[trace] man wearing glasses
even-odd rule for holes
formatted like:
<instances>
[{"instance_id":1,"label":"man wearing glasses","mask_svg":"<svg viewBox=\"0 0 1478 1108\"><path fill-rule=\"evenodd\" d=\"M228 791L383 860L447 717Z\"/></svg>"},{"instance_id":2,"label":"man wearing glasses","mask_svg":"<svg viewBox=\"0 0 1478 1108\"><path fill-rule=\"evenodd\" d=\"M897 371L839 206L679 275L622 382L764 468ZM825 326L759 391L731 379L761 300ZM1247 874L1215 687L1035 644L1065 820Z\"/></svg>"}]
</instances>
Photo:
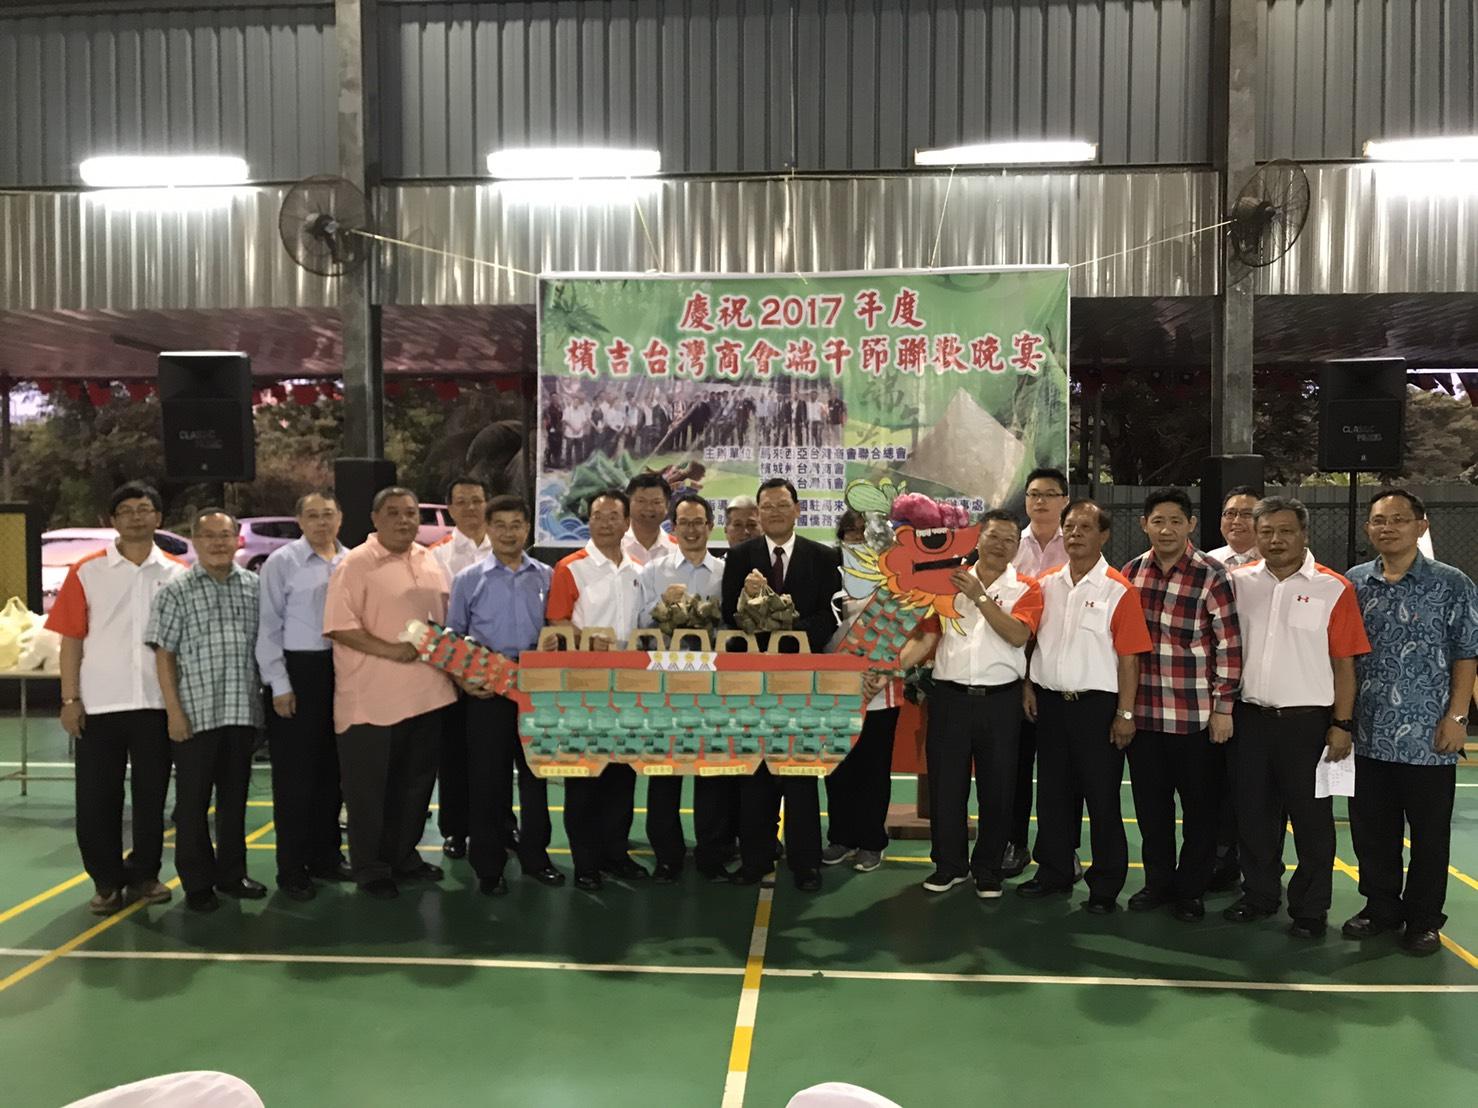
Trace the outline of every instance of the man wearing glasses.
<instances>
[{"instance_id":1,"label":"man wearing glasses","mask_svg":"<svg viewBox=\"0 0 1478 1108\"><path fill-rule=\"evenodd\" d=\"M653 610L659 601L671 604L691 595L716 600L720 597L724 563L709 552L707 543L713 527L713 509L709 502L696 494L684 494L673 503L671 514L678 547L648 563L639 574L640 606L638 626L653 627ZM695 862L701 875L709 880L727 881L730 875L724 862L737 832L732 819L739 781L731 777L694 777ZM681 877L686 851L679 812L683 777L677 775L648 778L646 832L656 856L655 882L673 884Z\"/></svg>"},{"instance_id":2,"label":"man wearing glasses","mask_svg":"<svg viewBox=\"0 0 1478 1108\"><path fill-rule=\"evenodd\" d=\"M1035 579L1068 562L1061 525L1061 515L1068 502L1068 482L1064 472L1054 468L1037 468L1030 473L1026 482L1025 503L1029 526L1022 532L1019 547L1011 563L1017 573ZM1010 836L1002 862L1002 872L1005 879L1019 876L1030 860L1029 833L1033 802L1033 780L1037 747L1035 721L1023 719L1018 738L1018 756ZM1082 824L1082 799L1077 803L1078 825ZM1075 865L1075 872L1081 877L1081 865Z\"/></svg>"},{"instance_id":3,"label":"man wearing glasses","mask_svg":"<svg viewBox=\"0 0 1478 1108\"><path fill-rule=\"evenodd\" d=\"M1208 556L1222 564L1228 571L1256 560L1259 556L1253 526L1253 513L1259 494L1252 486L1242 485L1230 489L1226 494L1220 519L1220 531L1227 544L1207 552Z\"/></svg>"},{"instance_id":4,"label":"man wearing glasses","mask_svg":"<svg viewBox=\"0 0 1478 1108\"><path fill-rule=\"evenodd\" d=\"M1424 556L1417 544L1428 527L1424 502L1404 489L1386 489L1372 499L1365 531L1380 556L1349 571L1373 651L1356 660L1356 794L1348 804L1365 908L1343 925L1342 933L1353 940L1370 938L1405 925L1400 945L1411 953L1426 955L1440 949L1458 758L1463 748L1478 656L1478 587L1460 570ZM1403 837L1409 824L1411 858L1403 889Z\"/></svg>"}]
</instances>

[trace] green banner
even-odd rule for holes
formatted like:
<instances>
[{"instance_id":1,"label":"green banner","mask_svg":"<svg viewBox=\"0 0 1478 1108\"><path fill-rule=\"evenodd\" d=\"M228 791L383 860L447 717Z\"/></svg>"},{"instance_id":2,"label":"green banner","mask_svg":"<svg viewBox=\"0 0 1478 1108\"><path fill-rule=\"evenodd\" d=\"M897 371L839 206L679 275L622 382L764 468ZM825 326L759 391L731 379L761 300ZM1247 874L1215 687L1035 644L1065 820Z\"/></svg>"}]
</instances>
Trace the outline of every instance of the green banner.
<instances>
[{"instance_id":1,"label":"green banner","mask_svg":"<svg viewBox=\"0 0 1478 1108\"><path fill-rule=\"evenodd\" d=\"M584 522L592 495L647 469L665 473L674 487L694 487L715 504L720 542L725 504L771 475L788 477L800 491L802 534L830 542L848 480L889 478L913 490L962 503L972 512L1019 503L1022 479L1035 466L1067 467L1068 272L1065 266L749 277L722 275L551 275L541 278L539 296L539 416L537 542L577 545L589 538Z\"/></svg>"}]
</instances>

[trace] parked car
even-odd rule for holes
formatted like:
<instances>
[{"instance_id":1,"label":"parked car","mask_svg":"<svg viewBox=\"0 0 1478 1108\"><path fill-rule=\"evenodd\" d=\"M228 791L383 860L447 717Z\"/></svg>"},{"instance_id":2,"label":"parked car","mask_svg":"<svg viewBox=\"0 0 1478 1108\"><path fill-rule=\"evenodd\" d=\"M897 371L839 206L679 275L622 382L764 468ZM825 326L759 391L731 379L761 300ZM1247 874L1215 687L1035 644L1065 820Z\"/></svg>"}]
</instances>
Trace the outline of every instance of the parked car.
<instances>
[{"instance_id":1,"label":"parked car","mask_svg":"<svg viewBox=\"0 0 1478 1108\"><path fill-rule=\"evenodd\" d=\"M43 533L41 543L43 610L49 612L71 566L88 555L103 549L117 538L117 531L111 528L64 528ZM188 540L177 534L167 531L156 531L155 542L162 550L192 564L196 561L194 549Z\"/></svg>"},{"instance_id":2,"label":"parked car","mask_svg":"<svg viewBox=\"0 0 1478 1108\"><path fill-rule=\"evenodd\" d=\"M455 528L446 505L424 503L420 505L421 524L418 530L417 542L428 546L451 532Z\"/></svg>"},{"instance_id":3,"label":"parked car","mask_svg":"<svg viewBox=\"0 0 1478 1108\"><path fill-rule=\"evenodd\" d=\"M240 520L240 536L235 560L238 565L253 572L259 571L267 556L280 547L301 537L301 528L294 517L248 517Z\"/></svg>"}]
</instances>

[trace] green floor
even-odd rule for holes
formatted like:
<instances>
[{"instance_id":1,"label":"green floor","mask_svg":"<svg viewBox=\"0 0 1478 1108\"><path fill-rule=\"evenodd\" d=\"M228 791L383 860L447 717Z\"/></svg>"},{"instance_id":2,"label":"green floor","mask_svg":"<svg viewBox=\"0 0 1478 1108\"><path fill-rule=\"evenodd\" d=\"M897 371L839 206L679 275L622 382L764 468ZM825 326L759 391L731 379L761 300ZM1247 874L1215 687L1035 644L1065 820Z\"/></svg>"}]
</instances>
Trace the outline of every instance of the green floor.
<instances>
[{"instance_id":1,"label":"green floor","mask_svg":"<svg viewBox=\"0 0 1478 1108\"><path fill-rule=\"evenodd\" d=\"M1 782L0 795L0 1105L45 1108L147 1074L194 1068L224 1069L250 1081L270 1107L444 1104L713 1105L723 1104L736 1023L756 914L756 891L693 882L679 888L611 886L596 896L514 880L512 896L494 901L475 894L466 863L451 863L447 882L383 904L334 888L305 906L275 896L197 918L176 902L100 923L86 912L87 881L25 905L81 874L71 831L71 784ZM927 844L897 843L883 869L869 876L829 870L821 896L798 895L783 874L775 891L746 1081L730 1080L732 1103L780 1107L799 1088L823 1080L853 1080L907 1105L972 1105L1007 1098L1019 1104L1229 1102L1470 1104L1478 1057L1478 859L1478 770L1461 769L1447 935L1453 945L1427 960L1403 956L1390 941L1295 943L1274 923L1234 928L1213 911L1201 925L1180 925L1164 914L1090 917L1073 902L979 901L964 886L940 898L921 892ZM274 868L267 773L256 772L250 814L254 876L270 882ZM33 758L64 762L61 733L46 720L33 726ZM1352 874L1336 875L1334 923L1360 907ZM16 722L0 721L0 774L15 768ZM1340 862L1355 864L1342 823ZM897 779L896 798L912 796L913 780Z\"/></svg>"}]
</instances>

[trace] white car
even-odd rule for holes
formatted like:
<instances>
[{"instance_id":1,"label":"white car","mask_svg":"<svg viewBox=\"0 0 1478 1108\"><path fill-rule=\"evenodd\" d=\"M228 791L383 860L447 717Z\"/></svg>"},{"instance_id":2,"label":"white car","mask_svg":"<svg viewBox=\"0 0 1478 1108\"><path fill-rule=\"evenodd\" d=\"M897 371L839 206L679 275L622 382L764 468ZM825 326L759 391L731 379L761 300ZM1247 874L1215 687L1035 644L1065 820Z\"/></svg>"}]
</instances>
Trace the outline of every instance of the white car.
<instances>
[{"instance_id":1,"label":"white car","mask_svg":"<svg viewBox=\"0 0 1478 1108\"><path fill-rule=\"evenodd\" d=\"M239 520L240 532L235 560L238 565L253 572L259 572L263 563L273 551L301 537L301 528L294 517L247 517Z\"/></svg>"},{"instance_id":2,"label":"white car","mask_svg":"<svg viewBox=\"0 0 1478 1108\"><path fill-rule=\"evenodd\" d=\"M71 566L88 555L103 549L117 538L117 531L111 528L64 528L43 533L41 543L43 611L49 612ZM191 542L177 534L163 530L155 532L155 542L162 550L192 564L197 560Z\"/></svg>"},{"instance_id":3,"label":"white car","mask_svg":"<svg viewBox=\"0 0 1478 1108\"><path fill-rule=\"evenodd\" d=\"M447 506L443 504L420 503L420 523L416 541L427 547L451 532L454 527Z\"/></svg>"}]
</instances>

